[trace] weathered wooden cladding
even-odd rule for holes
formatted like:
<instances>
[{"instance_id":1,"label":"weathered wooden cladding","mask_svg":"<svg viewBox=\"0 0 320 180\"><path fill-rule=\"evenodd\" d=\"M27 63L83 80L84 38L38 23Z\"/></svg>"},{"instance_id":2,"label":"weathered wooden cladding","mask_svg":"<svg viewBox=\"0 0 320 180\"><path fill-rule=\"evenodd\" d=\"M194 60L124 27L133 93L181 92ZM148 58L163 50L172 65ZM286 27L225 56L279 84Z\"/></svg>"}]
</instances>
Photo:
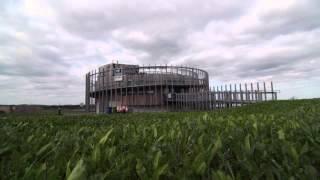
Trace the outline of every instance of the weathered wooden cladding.
<instances>
[{"instance_id":1,"label":"weathered wooden cladding","mask_svg":"<svg viewBox=\"0 0 320 180\"><path fill-rule=\"evenodd\" d=\"M246 83L244 86L245 88L243 91L241 83L238 88L236 84L223 87L209 87L209 77L207 72L200 69L183 66L155 65L142 66L123 64L108 64L101 67L97 70L89 72L86 76L85 100L87 107L87 111L99 113L108 112L109 108L120 106L127 106L132 111L186 111L209 110L231 107L235 107L251 103L277 99L277 92L274 91L272 81L269 92L264 82L262 91L258 82L255 88L251 82L249 91Z\"/></svg>"},{"instance_id":2,"label":"weathered wooden cladding","mask_svg":"<svg viewBox=\"0 0 320 180\"><path fill-rule=\"evenodd\" d=\"M235 83L233 91L231 86L225 86L224 90L222 85L220 89L217 85L217 87L210 87L209 91L202 92L182 93L178 93L172 97L178 97L171 101L178 101L178 103L187 104L191 102L196 102L197 104L201 104L201 106L197 106L194 108L190 109L182 107L178 110L184 111L195 110L212 110L216 109L238 107L243 105L250 104L265 101L273 100L277 100L277 93L279 92L273 90L273 82L270 83L270 90L267 90L265 82L263 82L264 89L260 91L260 83L257 83L256 88L250 82L251 90L247 90L247 87L245 83L245 90L242 90L242 85L240 83L238 87ZM185 101L184 97L188 97ZM238 88L239 87L239 91Z\"/></svg>"}]
</instances>

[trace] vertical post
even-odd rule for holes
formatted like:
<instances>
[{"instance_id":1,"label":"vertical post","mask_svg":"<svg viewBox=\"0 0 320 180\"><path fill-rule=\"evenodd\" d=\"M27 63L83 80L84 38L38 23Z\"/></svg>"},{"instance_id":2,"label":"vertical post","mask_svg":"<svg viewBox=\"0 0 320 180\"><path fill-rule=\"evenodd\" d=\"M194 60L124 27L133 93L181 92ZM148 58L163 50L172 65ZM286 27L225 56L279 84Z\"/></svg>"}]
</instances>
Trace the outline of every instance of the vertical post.
<instances>
[{"instance_id":1,"label":"vertical post","mask_svg":"<svg viewBox=\"0 0 320 180\"><path fill-rule=\"evenodd\" d=\"M92 90L91 75L91 71L89 71L88 76L88 84L89 86L88 91L89 89L88 94L89 94L88 101L88 109L87 107L88 112L91 112L91 94Z\"/></svg>"},{"instance_id":2,"label":"vertical post","mask_svg":"<svg viewBox=\"0 0 320 180\"><path fill-rule=\"evenodd\" d=\"M155 78L155 86L154 84L155 92L155 96L154 103L155 101L155 106L157 106L157 108L160 108L160 102L158 96L159 96L158 93L158 87L160 80L159 81L158 71L158 67L155 63L155 75L156 73Z\"/></svg>"},{"instance_id":3,"label":"vertical post","mask_svg":"<svg viewBox=\"0 0 320 180\"><path fill-rule=\"evenodd\" d=\"M167 69L168 71L168 67L166 63L165 68L165 89L166 87L165 91L166 103L166 111L168 111L168 85L167 81L168 77L167 79L168 75L166 74L168 74Z\"/></svg>"},{"instance_id":4,"label":"vertical post","mask_svg":"<svg viewBox=\"0 0 320 180\"><path fill-rule=\"evenodd\" d=\"M223 87L221 84L220 89L220 108L223 108L224 106L224 96Z\"/></svg>"},{"instance_id":5,"label":"vertical post","mask_svg":"<svg viewBox=\"0 0 320 180\"><path fill-rule=\"evenodd\" d=\"M229 102L229 96L228 98L229 93L228 92L228 87L226 83L225 86L225 102L226 100L225 104L226 102L226 107L229 107L228 100Z\"/></svg>"},{"instance_id":6,"label":"vertical post","mask_svg":"<svg viewBox=\"0 0 320 180\"><path fill-rule=\"evenodd\" d=\"M88 112L88 101L89 103L88 99L89 95L87 94L89 93L88 88L88 74L86 74L85 77L85 111Z\"/></svg>"},{"instance_id":7,"label":"vertical post","mask_svg":"<svg viewBox=\"0 0 320 180\"><path fill-rule=\"evenodd\" d=\"M137 78L139 74L139 70L140 68L139 66L137 70L136 71L135 69L136 73L133 77L132 84L133 95L132 99L133 101L132 100L133 107L136 107L137 106L136 102L137 94L138 96L137 91Z\"/></svg>"},{"instance_id":8,"label":"vertical post","mask_svg":"<svg viewBox=\"0 0 320 180\"><path fill-rule=\"evenodd\" d=\"M91 69L90 82L91 89L90 94L91 94L90 97L90 112L94 112L94 105L93 107L94 99L94 81L93 77L94 75L94 71L92 70Z\"/></svg>"},{"instance_id":9,"label":"vertical post","mask_svg":"<svg viewBox=\"0 0 320 180\"><path fill-rule=\"evenodd\" d=\"M102 101L102 93L101 88L102 90L101 85L102 87L101 78L101 73L99 68L98 71L97 77L98 89L98 106L99 104L98 109L98 113L101 113Z\"/></svg>"},{"instance_id":10,"label":"vertical post","mask_svg":"<svg viewBox=\"0 0 320 180\"><path fill-rule=\"evenodd\" d=\"M210 110L211 110L211 106L212 108L211 103L211 88L212 87L208 86L207 91L207 109Z\"/></svg>"},{"instance_id":11,"label":"vertical post","mask_svg":"<svg viewBox=\"0 0 320 180\"><path fill-rule=\"evenodd\" d=\"M120 88L119 86L120 91L121 101L120 107L121 106L123 106L123 91L122 86L123 88L122 84L123 86L123 81L122 81L120 82L119 83Z\"/></svg>"},{"instance_id":12,"label":"vertical post","mask_svg":"<svg viewBox=\"0 0 320 180\"><path fill-rule=\"evenodd\" d=\"M140 108L141 103L142 99L141 101L142 98L140 96L140 86L138 82L141 80L141 75L139 72L139 75L138 75L136 80L137 84L136 83L137 92L137 96L135 97L136 105L138 108L139 110Z\"/></svg>"},{"instance_id":13,"label":"vertical post","mask_svg":"<svg viewBox=\"0 0 320 180\"><path fill-rule=\"evenodd\" d=\"M207 102L208 100L207 105L207 109L210 110L211 110L212 106L211 92L211 88L209 85L209 90L207 92Z\"/></svg>"},{"instance_id":14,"label":"vertical post","mask_svg":"<svg viewBox=\"0 0 320 180\"><path fill-rule=\"evenodd\" d=\"M126 77L125 89L126 95L125 101L126 99L126 103L125 104L127 108L129 104L128 91L128 83L129 85L128 80L128 76L124 76ZM129 68L128 70L129 67L127 67L126 70L127 71L129 72Z\"/></svg>"},{"instance_id":15,"label":"vertical post","mask_svg":"<svg viewBox=\"0 0 320 180\"><path fill-rule=\"evenodd\" d=\"M272 89L274 96L274 100L277 100L277 93L274 89L273 82L271 80L272 84Z\"/></svg>"},{"instance_id":16,"label":"vertical post","mask_svg":"<svg viewBox=\"0 0 320 180\"><path fill-rule=\"evenodd\" d=\"M255 92L255 100L257 103L258 99L258 94L257 89L253 92ZM256 88L257 88L257 87L256 86Z\"/></svg>"},{"instance_id":17,"label":"vertical post","mask_svg":"<svg viewBox=\"0 0 320 180\"><path fill-rule=\"evenodd\" d=\"M131 103L130 101L131 108L134 104L134 83L135 85L134 77L137 75L133 72L136 70L132 68L132 74L133 74L131 78L131 85L130 83L131 87L131 95L130 93L131 97Z\"/></svg>"},{"instance_id":18,"label":"vertical post","mask_svg":"<svg viewBox=\"0 0 320 180\"><path fill-rule=\"evenodd\" d=\"M184 109L187 110L188 108L188 98L189 100L188 94L188 90L187 86L188 82L188 75L187 66L183 66L182 68L183 72L183 76L184 88Z\"/></svg>"},{"instance_id":19,"label":"vertical post","mask_svg":"<svg viewBox=\"0 0 320 180\"><path fill-rule=\"evenodd\" d=\"M92 78L93 82L92 80L93 84L93 112L96 113L96 87L95 74L96 70L93 70L92 73Z\"/></svg>"},{"instance_id":20,"label":"vertical post","mask_svg":"<svg viewBox=\"0 0 320 180\"><path fill-rule=\"evenodd\" d=\"M249 101L248 96L248 92L247 83L245 83L245 94L246 100L245 98L246 103L248 103L248 99Z\"/></svg>"},{"instance_id":21,"label":"vertical post","mask_svg":"<svg viewBox=\"0 0 320 180\"><path fill-rule=\"evenodd\" d=\"M102 69L101 76L102 74L101 80L102 78L101 82L102 80L102 112L105 113L105 90L104 75L104 66Z\"/></svg>"},{"instance_id":22,"label":"vertical post","mask_svg":"<svg viewBox=\"0 0 320 180\"><path fill-rule=\"evenodd\" d=\"M194 69L195 68L191 67L191 75L190 79L191 91L191 107L194 111L195 109L195 99L194 95L195 91L194 88L195 90L195 82Z\"/></svg>"},{"instance_id":23,"label":"vertical post","mask_svg":"<svg viewBox=\"0 0 320 180\"><path fill-rule=\"evenodd\" d=\"M261 101L260 91L259 82L257 82L257 92L258 100L256 101Z\"/></svg>"},{"instance_id":24,"label":"vertical post","mask_svg":"<svg viewBox=\"0 0 320 180\"><path fill-rule=\"evenodd\" d=\"M267 97L266 86L265 82L263 82L264 90L264 100L267 101Z\"/></svg>"},{"instance_id":25,"label":"vertical post","mask_svg":"<svg viewBox=\"0 0 320 180\"><path fill-rule=\"evenodd\" d=\"M195 74L194 69L193 67L191 72L192 74L192 79L191 77L192 81L192 107L195 111L196 107L196 101L194 95L195 97L195 84L196 86L195 79Z\"/></svg>"},{"instance_id":26,"label":"vertical post","mask_svg":"<svg viewBox=\"0 0 320 180\"><path fill-rule=\"evenodd\" d=\"M177 94L174 88L173 90L174 94L174 110L177 111ZM174 66L175 71L174 74L174 82L177 82L177 80L178 74L177 76L178 72L176 71L178 71L176 66ZM171 87L173 88L173 86ZM173 85L173 82L172 83Z\"/></svg>"},{"instance_id":27,"label":"vertical post","mask_svg":"<svg viewBox=\"0 0 320 180\"><path fill-rule=\"evenodd\" d=\"M103 76L104 80L103 78L104 84L105 89L104 87L105 93L105 101L104 103L105 113L107 108L108 108L109 98L108 91L109 89L108 84L108 80L106 79L107 73L105 68L103 71L104 72Z\"/></svg>"},{"instance_id":28,"label":"vertical post","mask_svg":"<svg viewBox=\"0 0 320 180\"><path fill-rule=\"evenodd\" d=\"M212 97L212 101L213 103L212 108L215 109L216 107L216 92L214 84L212 87L212 91L210 92Z\"/></svg>"},{"instance_id":29,"label":"vertical post","mask_svg":"<svg viewBox=\"0 0 320 180\"><path fill-rule=\"evenodd\" d=\"M113 97L112 94L112 90L113 86L112 81L112 70L109 66L108 72L109 76L108 77L108 84L110 92L110 96L109 100L108 104L109 102L108 107L111 108L112 106Z\"/></svg>"},{"instance_id":30,"label":"vertical post","mask_svg":"<svg viewBox=\"0 0 320 180\"><path fill-rule=\"evenodd\" d=\"M171 108L174 109L175 109L174 106L175 102L173 98L174 96L174 87L173 82L175 78L175 75L173 69L174 71L174 66L171 65Z\"/></svg>"},{"instance_id":31,"label":"vertical post","mask_svg":"<svg viewBox=\"0 0 320 180\"><path fill-rule=\"evenodd\" d=\"M215 108L219 108L219 91L218 86L213 86L214 92L213 90L214 96L214 104L215 102L214 106Z\"/></svg>"},{"instance_id":32,"label":"vertical post","mask_svg":"<svg viewBox=\"0 0 320 180\"><path fill-rule=\"evenodd\" d=\"M96 96L97 94L96 103L96 113L99 114L100 112L100 86L98 78L99 78L99 69L96 73Z\"/></svg>"},{"instance_id":33,"label":"vertical post","mask_svg":"<svg viewBox=\"0 0 320 180\"><path fill-rule=\"evenodd\" d=\"M243 97L242 86L240 82L239 87L240 85L239 89L240 88L239 92L240 90L240 104L242 107L243 103Z\"/></svg>"},{"instance_id":34,"label":"vertical post","mask_svg":"<svg viewBox=\"0 0 320 180\"><path fill-rule=\"evenodd\" d=\"M93 89L92 80L92 73L91 72L93 71L90 71L89 74L89 88L90 86L89 93L89 112L93 111L92 110L91 107L92 101L92 97L91 99Z\"/></svg>"},{"instance_id":35,"label":"vertical post","mask_svg":"<svg viewBox=\"0 0 320 180\"><path fill-rule=\"evenodd\" d=\"M221 93L219 89L219 86L215 87L217 88L217 91L218 95L217 93L218 97L218 107L220 110L221 106Z\"/></svg>"},{"instance_id":36,"label":"vertical post","mask_svg":"<svg viewBox=\"0 0 320 180\"><path fill-rule=\"evenodd\" d=\"M118 85L117 81L113 81L113 83L115 91L115 97L114 95L115 101L115 105L117 109L118 103Z\"/></svg>"},{"instance_id":37,"label":"vertical post","mask_svg":"<svg viewBox=\"0 0 320 180\"><path fill-rule=\"evenodd\" d=\"M145 91L147 90L145 89L147 85L146 80L146 76L145 72L146 66L143 65L143 70L142 81L143 85L142 86L142 92L143 96L142 100L143 98L143 102L142 106L144 110L145 109L147 104L146 103L147 98L145 97L147 96Z\"/></svg>"},{"instance_id":38,"label":"vertical post","mask_svg":"<svg viewBox=\"0 0 320 180\"><path fill-rule=\"evenodd\" d=\"M148 76L147 81L148 85L147 96L148 94L148 99L147 103L149 109L150 108L152 107L151 103L152 105L152 94L155 92L152 92L151 81L150 77L151 78L152 71L151 73L152 69L150 64L149 63L148 70Z\"/></svg>"},{"instance_id":39,"label":"vertical post","mask_svg":"<svg viewBox=\"0 0 320 180\"><path fill-rule=\"evenodd\" d=\"M222 100L222 108L225 108L226 107L226 103L225 98L226 100L226 94L225 93L226 89L223 89L223 86L221 86L221 90Z\"/></svg>"},{"instance_id":40,"label":"vertical post","mask_svg":"<svg viewBox=\"0 0 320 180\"><path fill-rule=\"evenodd\" d=\"M237 95L237 87L235 83L234 85L234 103L237 108L238 105L238 101L237 98L238 100Z\"/></svg>"},{"instance_id":41,"label":"vertical post","mask_svg":"<svg viewBox=\"0 0 320 180\"><path fill-rule=\"evenodd\" d=\"M195 93L199 92L197 90L197 82L198 82L197 78L198 78L197 74L197 70L194 68L192 68L193 78L192 76L193 84L193 97L192 95L193 100L193 104L194 110L197 110L198 105L197 107L198 98L199 97L195 96Z\"/></svg>"},{"instance_id":42,"label":"vertical post","mask_svg":"<svg viewBox=\"0 0 320 180\"><path fill-rule=\"evenodd\" d=\"M100 70L100 79L101 89L100 87L101 95L101 110L103 114L104 112L104 108L105 110L104 105L104 85L103 78L104 80L103 73L103 69L105 68L102 68L101 72Z\"/></svg>"},{"instance_id":43,"label":"vertical post","mask_svg":"<svg viewBox=\"0 0 320 180\"><path fill-rule=\"evenodd\" d=\"M230 85L229 90L229 107L231 108L233 106L232 95L232 86L230 83L229 87Z\"/></svg>"},{"instance_id":44,"label":"vertical post","mask_svg":"<svg viewBox=\"0 0 320 180\"><path fill-rule=\"evenodd\" d=\"M91 74L90 77L90 88L91 86L90 95L91 93L90 98L90 112L94 112L94 105L93 107L94 101L94 81L93 77L94 79L93 75L94 77L94 72L92 69L90 73Z\"/></svg>"},{"instance_id":45,"label":"vertical post","mask_svg":"<svg viewBox=\"0 0 320 180\"><path fill-rule=\"evenodd\" d=\"M149 92L147 91L151 90L149 88L149 78L150 64L149 67L146 68L147 72L146 73L146 78L145 76L146 81L145 85L146 85L145 89L146 99L146 105L148 109L149 107Z\"/></svg>"},{"instance_id":46,"label":"vertical post","mask_svg":"<svg viewBox=\"0 0 320 180\"><path fill-rule=\"evenodd\" d=\"M253 83L251 81L251 99L252 101L251 102L255 101L254 100L253 85Z\"/></svg>"},{"instance_id":47,"label":"vertical post","mask_svg":"<svg viewBox=\"0 0 320 180\"><path fill-rule=\"evenodd\" d=\"M160 64L160 70L159 68L160 72L160 100L161 108L163 111L163 74L162 70L163 72L163 68Z\"/></svg>"},{"instance_id":48,"label":"vertical post","mask_svg":"<svg viewBox=\"0 0 320 180\"><path fill-rule=\"evenodd\" d=\"M271 80L271 88L272 100L275 100L274 96L274 92L273 83Z\"/></svg>"},{"instance_id":49,"label":"vertical post","mask_svg":"<svg viewBox=\"0 0 320 180\"><path fill-rule=\"evenodd\" d=\"M96 68L94 71L94 110L96 114L97 110L97 100L96 102L97 96L96 95L97 91L96 78Z\"/></svg>"}]
</instances>

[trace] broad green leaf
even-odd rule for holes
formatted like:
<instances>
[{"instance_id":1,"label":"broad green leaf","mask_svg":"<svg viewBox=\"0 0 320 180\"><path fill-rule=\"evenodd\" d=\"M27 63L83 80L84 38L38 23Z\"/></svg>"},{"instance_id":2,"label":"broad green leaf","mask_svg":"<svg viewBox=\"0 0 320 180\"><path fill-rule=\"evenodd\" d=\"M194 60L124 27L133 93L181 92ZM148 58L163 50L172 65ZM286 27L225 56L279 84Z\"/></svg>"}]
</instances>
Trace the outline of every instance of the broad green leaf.
<instances>
[{"instance_id":1,"label":"broad green leaf","mask_svg":"<svg viewBox=\"0 0 320 180\"><path fill-rule=\"evenodd\" d=\"M28 144L29 143L33 140L34 136L35 135L30 135L27 139Z\"/></svg>"},{"instance_id":2,"label":"broad green leaf","mask_svg":"<svg viewBox=\"0 0 320 180\"><path fill-rule=\"evenodd\" d=\"M95 147L92 154L92 158L93 162L97 163L100 159L101 158L101 154L100 147L99 146L95 146Z\"/></svg>"},{"instance_id":3,"label":"broad green leaf","mask_svg":"<svg viewBox=\"0 0 320 180\"><path fill-rule=\"evenodd\" d=\"M249 153L251 150L250 137L249 133L245 138L245 144L244 142L246 152Z\"/></svg>"},{"instance_id":4,"label":"broad green leaf","mask_svg":"<svg viewBox=\"0 0 320 180\"><path fill-rule=\"evenodd\" d=\"M51 142L47 144L42 147L36 154L36 156L41 156L49 150L53 145Z\"/></svg>"},{"instance_id":5,"label":"broad green leaf","mask_svg":"<svg viewBox=\"0 0 320 180\"><path fill-rule=\"evenodd\" d=\"M282 129L278 131L278 138L281 140L285 140L285 134L283 130Z\"/></svg>"},{"instance_id":6,"label":"broad green leaf","mask_svg":"<svg viewBox=\"0 0 320 180\"><path fill-rule=\"evenodd\" d=\"M157 127L155 126L153 126L153 135L155 139L158 135Z\"/></svg>"},{"instance_id":7,"label":"broad green leaf","mask_svg":"<svg viewBox=\"0 0 320 180\"><path fill-rule=\"evenodd\" d=\"M66 177L70 177L69 176L71 172L70 163L70 159L67 164L66 171Z\"/></svg>"},{"instance_id":8,"label":"broad green leaf","mask_svg":"<svg viewBox=\"0 0 320 180\"><path fill-rule=\"evenodd\" d=\"M85 165L83 159L80 159L77 163L76 165L68 177L67 180L85 180L87 179L86 174L86 170Z\"/></svg>"},{"instance_id":9,"label":"broad green leaf","mask_svg":"<svg viewBox=\"0 0 320 180\"><path fill-rule=\"evenodd\" d=\"M159 161L161 157L161 153L162 154L160 150L156 153L153 163L154 170L155 168L156 170L159 164Z\"/></svg>"},{"instance_id":10,"label":"broad green leaf","mask_svg":"<svg viewBox=\"0 0 320 180\"><path fill-rule=\"evenodd\" d=\"M106 135L102 137L99 142L100 145L104 145L108 139L113 130L113 128L112 128L105 134Z\"/></svg>"},{"instance_id":11,"label":"broad green leaf","mask_svg":"<svg viewBox=\"0 0 320 180\"><path fill-rule=\"evenodd\" d=\"M297 164L299 161L299 156L295 148L291 145L289 149L289 152L291 156Z\"/></svg>"},{"instance_id":12,"label":"broad green leaf","mask_svg":"<svg viewBox=\"0 0 320 180\"><path fill-rule=\"evenodd\" d=\"M210 151L210 152L208 159L209 164L210 162L216 154L219 149L221 149L222 145L222 142L220 136L219 136L215 142L215 143L211 150Z\"/></svg>"},{"instance_id":13,"label":"broad green leaf","mask_svg":"<svg viewBox=\"0 0 320 180\"><path fill-rule=\"evenodd\" d=\"M196 173L200 175L202 175L205 171L207 166L205 162L201 162L201 163L197 168Z\"/></svg>"},{"instance_id":14,"label":"broad green leaf","mask_svg":"<svg viewBox=\"0 0 320 180\"><path fill-rule=\"evenodd\" d=\"M136 170L137 173L141 180L142 179L146 179L147 175L146 177L146 169L140 159L137 159Z\"/></svg>"},{"instance_id":15,"label":"broad green leaf","mask_svg":"<svg viewBox=\"0 0 320 180\"><path fill-rule=\"evenodd\" d=\"M4 155L10 152L12 148L9 146L6 147L1 149L0 150L0 156Z\"/></svg>"},{"instance_id":16,"label":"broad green leaf","mask_svg":"<svg viewBox=\"0 0 320 180\"><path fill-rule=\"evenodd\" d=\"M164 165L157 168L154 175L153 174L153 179L159 179L160 176L164 174L167 169L169 165L167 163L165 164Z\"/></svg>"}]
</instances>

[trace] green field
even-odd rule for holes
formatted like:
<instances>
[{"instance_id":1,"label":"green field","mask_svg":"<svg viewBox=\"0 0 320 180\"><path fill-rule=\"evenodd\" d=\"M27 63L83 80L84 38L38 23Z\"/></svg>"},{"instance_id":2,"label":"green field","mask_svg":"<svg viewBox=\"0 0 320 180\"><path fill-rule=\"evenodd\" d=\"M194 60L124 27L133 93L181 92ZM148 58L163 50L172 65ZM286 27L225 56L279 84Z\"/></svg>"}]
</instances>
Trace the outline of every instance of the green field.
<instances>
[{"instance_id":1,"label":"green field","mask_svg":"<svg viewBox=\"0 0 320 180\"><path fill-rule=\"evenodd\" d=\"M100 115L68 115L58 116L53 114L15 115L7 115L0 118L0 179L155 179L318 179L320 170L320 100L296 100L290 101L267 102L235 109L228 109L216 112L164 113L144 113Z\"/></svg>"}]
</instances>

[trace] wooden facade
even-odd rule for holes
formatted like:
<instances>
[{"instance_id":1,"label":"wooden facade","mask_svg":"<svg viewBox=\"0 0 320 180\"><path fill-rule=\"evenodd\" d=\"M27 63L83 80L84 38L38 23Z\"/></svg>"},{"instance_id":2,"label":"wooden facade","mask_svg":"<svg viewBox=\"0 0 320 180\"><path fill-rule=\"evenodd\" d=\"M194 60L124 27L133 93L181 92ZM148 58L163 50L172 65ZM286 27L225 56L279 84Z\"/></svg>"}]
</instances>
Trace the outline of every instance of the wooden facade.
<instances>
[{"instance_id":1,"label":"wooden facade","mask_svg":"<svg viewBox=\"0 0 320 180\"><path fill-rule=\"evenodd\" d=\"M99 113L103 113L107 112L109 108L120 106L124 106L128 107L130 111L172 111L195 110L206 110L227 107L232 107L265 100L276 100L276 93L273 89L273 84L271 90L267 91L264 83L264 90L260 90L258 84L258 89L247 89L247 84L244 91L240 85L239 90L235 89L232 90L230 84L230 89L224 88L209 88L209 77L207 72L203 70L195 68L183 66L143 66L123 64L108 64L86 74L86 106L88 111ZM273 98L267 98L271 94Z\"/></svg>"}]
</instances>

